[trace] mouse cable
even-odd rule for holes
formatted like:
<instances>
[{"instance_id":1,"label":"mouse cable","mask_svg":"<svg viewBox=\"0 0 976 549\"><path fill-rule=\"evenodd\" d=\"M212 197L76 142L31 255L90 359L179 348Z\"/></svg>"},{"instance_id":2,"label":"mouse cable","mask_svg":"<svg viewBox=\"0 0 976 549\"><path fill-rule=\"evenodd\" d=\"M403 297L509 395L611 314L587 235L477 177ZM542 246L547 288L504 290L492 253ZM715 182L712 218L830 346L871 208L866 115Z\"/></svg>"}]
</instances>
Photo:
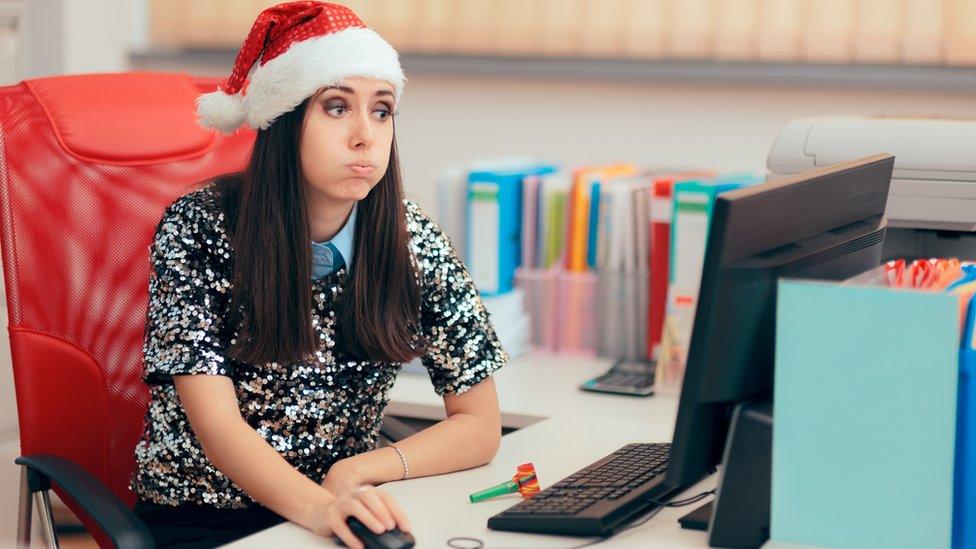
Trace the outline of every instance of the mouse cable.
<instances>
[{"instance_id":1,"label":"mouse cable","mask_svg":"<svg viewBox=\"0 0 976 549\"><path fill-rule=\"evenodd\" d=\"M649 515L641 520L630 525L626 528L617 533L621 535L633 533L633 531L647 522L660 511L665 507L671 507L673 508L682 507L696 503L716 493L715 488L698 494L682 500L678 500L667 502L661 502L651 499L651 503L657 506Z\"/></svg>"},{"instance_id":2,"label":"mouse cable","mask_svg":"<svg viewBox=\"0 0 976 549\"><path fill-rule=\"evenodd\" d=\"M715 489L706 491L682 500L663 502L655 500L650 500L650 503L663 507L682 507L696 503L716 493Z\"/></svg>"},{"instance_id":3,"label":"mouse cable","mask_svg":"<svg viewBox=\"0 0 976 549\"><path fill-rule=\"evenodd\" d=\"M676 508L694 504L712 495L717 491L713 489L695 495L685 499L666 502L662 502L655 500L648 501L656 507L640 520L631 524L610 536L600 537L592 541L579 545L573 546L567 549L580 549L601 543L618 535L627 532L644 524L666 507ZM453 537L447 540L447 546L453 549L485 549L485 544L481 539L472 537Z\"/></svg>"}]
</instances>

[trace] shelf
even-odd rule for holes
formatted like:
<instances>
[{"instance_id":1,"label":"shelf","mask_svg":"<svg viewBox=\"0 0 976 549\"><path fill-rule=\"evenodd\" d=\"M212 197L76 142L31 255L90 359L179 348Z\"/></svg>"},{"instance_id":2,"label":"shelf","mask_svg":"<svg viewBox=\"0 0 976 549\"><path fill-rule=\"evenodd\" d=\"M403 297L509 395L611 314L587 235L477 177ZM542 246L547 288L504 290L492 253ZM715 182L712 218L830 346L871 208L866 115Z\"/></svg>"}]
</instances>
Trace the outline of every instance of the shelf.
<instances>
[{"instance_id":1,"label":"shelf","mask_svg":"<svg viewBox=\"0 0 976 549\"><path fill-rule=\"evenodd\" d=\"M547 78L583 80L603 79L620 81L677 84L698 84L866 89L904 91L976 93L976 67L915 66L905 65L824 64L756 62L691 61L575 58L507 57L455 55L403 54L400 59L408 78L412 74ZM236 52L225 50L188 50L179 52L145 52L131 55L133 67L137 69L165 68L170 71L175 65L186 71L206 70L219 75L232 67Z\"/></svg>"}]
</instances>

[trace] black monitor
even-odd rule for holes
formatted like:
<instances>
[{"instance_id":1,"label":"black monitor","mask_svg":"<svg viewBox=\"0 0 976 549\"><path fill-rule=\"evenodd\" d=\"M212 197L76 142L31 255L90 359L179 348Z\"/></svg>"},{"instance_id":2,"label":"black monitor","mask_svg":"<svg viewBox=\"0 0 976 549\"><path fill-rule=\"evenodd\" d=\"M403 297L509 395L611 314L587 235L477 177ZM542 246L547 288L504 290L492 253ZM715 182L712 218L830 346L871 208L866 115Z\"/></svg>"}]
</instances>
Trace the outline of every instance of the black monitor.
<instances>
[{"instance_id":1,"label":"black monitor","mask_svg":"<svg viewBox=\"0 0 976 549\"><path fill-rule=\"evenodd\" d=\"M784 277L832 280L845 279L881 264L886 225L885 209L894 161L893 155L880 154L721 194L717 197L709 230L698 301L665 483L674 491L687 487L714 471L720 462L733 406L740 402L760 398L772 398L776 292L777 279Z\"/></svg>"}]
</instances>

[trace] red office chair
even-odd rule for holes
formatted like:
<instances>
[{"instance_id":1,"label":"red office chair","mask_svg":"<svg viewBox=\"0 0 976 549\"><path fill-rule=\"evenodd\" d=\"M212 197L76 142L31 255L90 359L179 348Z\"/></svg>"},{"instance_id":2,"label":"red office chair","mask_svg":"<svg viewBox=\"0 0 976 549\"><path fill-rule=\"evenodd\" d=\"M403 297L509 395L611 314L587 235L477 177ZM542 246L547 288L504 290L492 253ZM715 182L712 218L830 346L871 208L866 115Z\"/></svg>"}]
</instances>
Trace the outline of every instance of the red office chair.
<instances>
[{"instance_id":1,"label":"red office chair","mask_svg":"<svg viewBox=\"0 0 976 549\"><path fill-rule=\"evenodd\" d=\"M102 546L152 547L149 532L130 510L135 498L127 484L134 467L134 448L141 431L149 393L140 378L150 263L148 253L154 229L166 205L212 175L243 168L255 136L249 129L227 138L198 128L194 120L194 100L200 92L213 90L217 82L177 74L133 73L51 77L0 88L0 229L22 455L16 462L23 466L18 540L29 543L33 497L39 494L43 504L41 519L49 541L55 541L48 492L52 486Z\"/></svg>"}]
</instances>

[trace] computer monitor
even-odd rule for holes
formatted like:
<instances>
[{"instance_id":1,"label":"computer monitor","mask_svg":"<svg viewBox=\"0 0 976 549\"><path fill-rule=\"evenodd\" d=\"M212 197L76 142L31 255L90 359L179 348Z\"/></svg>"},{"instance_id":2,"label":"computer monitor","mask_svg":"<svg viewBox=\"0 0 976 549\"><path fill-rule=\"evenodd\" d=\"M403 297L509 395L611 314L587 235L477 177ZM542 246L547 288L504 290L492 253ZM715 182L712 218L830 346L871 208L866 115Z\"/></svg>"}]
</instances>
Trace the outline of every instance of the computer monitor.
<instances>
[{"instance_id":1,"label":"computer monitor","mask_svg":"<svg viewBox=\"0 0 976 549\"><path fill-rule=\"evenodd\" d=\"M880 154L725 193L717 197L710 226L694 323L665 483L674 491L687 487L714 471L720 462L732 411L735 404L755 398L772 397L777 278L786 277L831 280L845 279L881 264L886 225L885 209L894 160L892 155Z\"/></svg>"}]
</instances>

